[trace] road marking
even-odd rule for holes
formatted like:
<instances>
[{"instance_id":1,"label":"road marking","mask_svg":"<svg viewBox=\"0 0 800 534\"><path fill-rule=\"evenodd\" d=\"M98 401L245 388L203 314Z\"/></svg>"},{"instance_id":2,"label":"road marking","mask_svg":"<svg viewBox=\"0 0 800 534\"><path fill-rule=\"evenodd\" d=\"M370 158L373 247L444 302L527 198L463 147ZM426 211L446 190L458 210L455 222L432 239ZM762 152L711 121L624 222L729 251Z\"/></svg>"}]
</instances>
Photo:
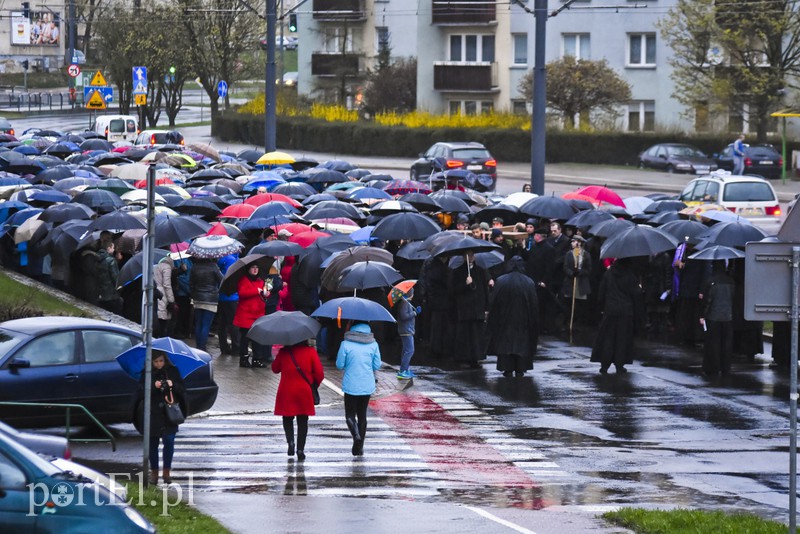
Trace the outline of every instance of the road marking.
<instances>
[{"instance_id":1,"label":"road marking","mask_svg":"<svg viewBox=\"0 0 800 534\"><path fill-rule=\"evenodd\" d=\"M325 378L322 382L324 385L339 395L343 397L344 393L342 389L341 389L334 383Z\"/></svg>"},{"instance_id":2,"label":"road marking","mask_svg":"<svg viewBox=\"0 0 800 534\"><path fill-rule=\"evenodd\" d=\"M504 526L523 534L536 534L536 532L520 526L516 524L498 517L482 509L466 505L462 505L462 507L473 512L474 513L490 520Z\"/></svg>"}]
</instances>

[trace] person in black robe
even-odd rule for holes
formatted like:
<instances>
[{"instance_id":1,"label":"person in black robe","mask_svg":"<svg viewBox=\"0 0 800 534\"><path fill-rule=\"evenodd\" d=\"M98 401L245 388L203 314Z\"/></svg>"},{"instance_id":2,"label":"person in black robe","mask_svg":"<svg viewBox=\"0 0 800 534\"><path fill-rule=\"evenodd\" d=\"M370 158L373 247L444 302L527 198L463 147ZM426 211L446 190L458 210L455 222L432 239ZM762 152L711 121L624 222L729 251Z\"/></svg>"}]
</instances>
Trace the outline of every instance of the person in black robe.
<instances>
[{"instance_id":1,"label":"person in black robe","mask_svg":"<svg viewBox=\"0 0 800 534\"><path fill-rule=\"evenodd\" d=\"M505 377L511 377L513 373L520 378L527 371L533 369L533 360L537 350L538 338L539 309L536 284L525 274L524 259L514 256L509 262L509 272L497 278L490 299L489 312L487 322L488 354L497 354L497 370L502 372Z\"/></svg>"},{"instance_id":2,"label":"person in black robe","mask_svg":"<svg viewBox=\"0 0 800 534\"><path fill-rule=\"evenodd\" d=\"M704 308L700 323L705 325L706 334L704 348L703 371L706 376L713 376L719 373L726 375L730 373L733 336L734 302L735 283L732 277L727 273L724 261L714 261L712 273L703 292L704 296Z\"/></svg>"},{"instance_id":3,"label":"person in black robe","mask_svg":"<svg viewBox=\"0 0 800 534\"><path fill-rule=\"evenodd\" d=\"M450 344L454 326L453 313L453 304L448 293L448 283L449 269L447 265L448 257L434 257L425 260L422 274L418 284L423 291L423 306L424 313L428 313L430 318L429 325L429 340L431 355L435 358L441 358L450 353Z\"/></svg>"},{"instance_id":4,"label":"person in black robe","mask_svg":"<svg viewBox=\"0 0 800 534\"><path fill-rule=\"evenodd\" d=\"M473 253L467 253L466 261L450 272L449 283L449 289L453 299L455 308L455 327L450 345L454 359L458 362L470 368L479 368L478 362L485 358L485 344L484 327L488 308L489 286L489 273L475 264Z\"/></svg>"},{"instance_id":5,"label":"person in black robe","mask_svg":"<svg viewBox=\"0 0 800 534\"><path fill-rule=\"evenodd\" d=\"M623 258L614 263L605 273L599 289L598 301L603 308L603 315L592 351L591 361L601 363L600 374L606 374L613 363L618 374L627 372L624 366L633 361L633 342L634 336L643 319L642 290L638 279L630 264L630 259Z\"/></svg>"}]
</instances>

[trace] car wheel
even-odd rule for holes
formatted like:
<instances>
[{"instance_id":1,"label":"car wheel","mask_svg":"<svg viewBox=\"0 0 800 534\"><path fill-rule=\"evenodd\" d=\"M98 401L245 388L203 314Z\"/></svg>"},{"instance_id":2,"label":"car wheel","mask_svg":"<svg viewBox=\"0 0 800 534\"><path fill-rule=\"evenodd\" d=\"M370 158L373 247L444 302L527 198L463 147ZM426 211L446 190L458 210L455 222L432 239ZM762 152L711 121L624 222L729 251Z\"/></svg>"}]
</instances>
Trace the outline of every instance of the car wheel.
<instances>
[{"instance_id":1,"label":"car wheel","mask_svg":"<svg viewBox=\"0 0 800 534\"><path fill-rule=\"evenodd\" d=\"M666 168L666 172L671 174L675 173L675 169L674 168L672 165L668 165Z\"/></svg>"}]
</instances>

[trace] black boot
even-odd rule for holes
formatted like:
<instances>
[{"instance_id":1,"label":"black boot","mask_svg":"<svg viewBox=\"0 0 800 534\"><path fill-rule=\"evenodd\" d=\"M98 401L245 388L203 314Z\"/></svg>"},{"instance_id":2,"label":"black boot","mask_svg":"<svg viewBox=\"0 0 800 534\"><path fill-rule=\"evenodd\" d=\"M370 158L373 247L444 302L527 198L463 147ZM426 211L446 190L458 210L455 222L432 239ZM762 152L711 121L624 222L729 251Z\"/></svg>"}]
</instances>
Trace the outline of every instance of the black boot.
<instances>
[{"instance_id":1,"label":"black boot","mask_svg":"<svg viewBox=\"0 0 800 534\"><path fill-rule=\"evenodd\" d=\"M350 417L346 417L346 423L349 430L353 438L353 446L351 451L354 456L358 455L358 445L361 441L361 437L355 418Z\"/></svg>"},{"instance_id":2,"label":"black boot","mask_svg":"<svg viewBox=\"0 0 800 534\"><path fill-rule=\"evenodd\" d=\"M240 357L239 367L248 368L252 367L248 356L242 356L244 357Z\"/></svg>"}]
</instances>

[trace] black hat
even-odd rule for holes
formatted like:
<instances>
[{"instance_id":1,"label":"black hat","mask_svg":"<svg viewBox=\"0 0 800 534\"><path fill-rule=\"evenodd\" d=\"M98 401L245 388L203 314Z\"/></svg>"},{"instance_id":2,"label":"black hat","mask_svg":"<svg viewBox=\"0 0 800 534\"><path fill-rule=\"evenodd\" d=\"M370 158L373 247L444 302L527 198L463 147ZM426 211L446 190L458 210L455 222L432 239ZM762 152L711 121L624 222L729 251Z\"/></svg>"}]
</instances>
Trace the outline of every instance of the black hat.
<instances>
[{"instance_id":1,"label":"black hat","mask_svg":"<svg viewBox=\"0 0 800 534\"><path fill-rule=\"evenodd\" d=\"M496 218L493 218L492 222L498 222L502 224L504 223L503 219L499 217L494 217Z\"/></svg>"},{"instance_id":2,"label":"black hat","mask_svg":"<svg viewBox=\"0 0 800 534\"><path fill-rule=\"evenodd\" d=\"M503 235L503 233L502 229L498 228L494 228L491 232L491 239L493 239L495 238Z\"/></svg>"},{"instance_id":3,"label":"black hat","mask_svg":"<svg viewBox=\"0 0 800 534\"><path fill-rule=\"evenodd\" d=\"M571 238L572 241L576 241L581 243L582 244L586 242L586 239L579 235L573 235Z\"/></svg>"},{"instance_id":4,"label":"black hat","mask_svg":"<svg viewBox=\"0 0 800 534\"><path fill-rule=\"evenodd\" d=\"M462 213L463 214L459 214L457 218L457 223L468 223L469 221L467 215Z\"/></svg>"},{"instance_id":5,"label":"black hat","mask_svg":"<svg viewBox=\"0 0 800 534\"><path fill-rule=\"evenodd\" d=\"M545 227L540 227L535 230L536 235L537 234L548 235L550 234L550 232L549 228Z\"/></svg>"},{"instance_id":6,"label":"black hat","mask_svg":"<svg viewBox=\"0 0 800 534\"><path fill-rule=\"evenodd\" d=\"M532 218L528 218L525 224L527 225L536 226L536 220Z\"/></svg>"}]
</instances>

